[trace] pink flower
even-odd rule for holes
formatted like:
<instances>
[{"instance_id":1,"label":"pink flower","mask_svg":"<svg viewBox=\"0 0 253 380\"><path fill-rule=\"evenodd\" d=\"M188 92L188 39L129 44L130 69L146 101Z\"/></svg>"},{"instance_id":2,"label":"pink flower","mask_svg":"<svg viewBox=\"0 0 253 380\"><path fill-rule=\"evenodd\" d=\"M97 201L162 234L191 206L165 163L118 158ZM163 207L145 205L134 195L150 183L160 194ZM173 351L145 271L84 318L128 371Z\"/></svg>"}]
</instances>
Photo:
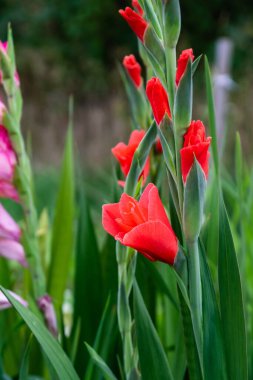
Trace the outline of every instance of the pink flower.
<instances>
[{"instance_id":1,"label":"pink flower","mask_svg":"<svg viewBox=\"0 0 253 380\"><path fill-rule=\"evenodd\" d=\"M8 41L0 41L0 50L6 55L8 55ZM20 80L19 75L17 71L15 71L14 78L16 86L19 87L20 85ZM0 83L1 83L3 79L3 75L1 70L0 72Z\"/></svg>"},{"instance_id":2,"label":"pink flower","mask_svg":"<svg viewBox=\"0 0 253 380\"><path fill-rule=\"evenodd\" d=\"M15 168L17 162L16 155L14 151L9 137L8 132L4 126L0 124L0 196L16 200L18 200L18 195L16 190L13 185L14 176Z\"/></svg>"},{"instance_id":3,"label":"pink flower","mask_svg":"<svg viewBox=\"0 0 253 380\"><path fill-rule=\"evenodd\" d=\"M19 242L21 235L21 231L19 226L7 212L0 203L0 255L8 259L18 261L22 266L26 267L27 263L23 247Z\"/></svg>"},{"instance_id":4,"label":"pink flower","mask_svg":"<svg viewBox=\"0 0 253 380\"><path fill-rule=\"evenodd\" d=\"M14 186L10 183L2 181L0 181L0 197L5 198L11 199L17 202L19 201L19 196L17 191Z\"/></svg>"},{"instance_id":5,"label":"pink flower","mask_svg":"<svg viewBox=\"0 0 253 380\"><path fill-rule=\"evenodd\" d=\"M3 310L12 307L11 303L9 301L4 294L0 291L0 310ZM19 302L24 306L27 307L28 305L28 304L25 300L15 293L9 290L7 291Z\"/></svg>"},{"instance_id":6,"label":"pink flower","mask_svg":"<svg viewBox=\"0 0 253 380\"><path fill-rule=\"evenodd\" d=\"M0 125L3 121L3 118L4 114L6 111L6 107L4 103L0 100Z\"/></svg>"},{"instance_id":7,"label":"pink flower","mask_svg":"<svg viewBox=\"0 0 253 380\"><path fill-rule=\"evenodd\" d=\"M53 335L57 337L58 333L56 316L53 304L51 298L48 294L45 294L45 295L39 298L38 301L38 305L44 316L45 321L49 330Z\"/></svg>"}]
</instances>

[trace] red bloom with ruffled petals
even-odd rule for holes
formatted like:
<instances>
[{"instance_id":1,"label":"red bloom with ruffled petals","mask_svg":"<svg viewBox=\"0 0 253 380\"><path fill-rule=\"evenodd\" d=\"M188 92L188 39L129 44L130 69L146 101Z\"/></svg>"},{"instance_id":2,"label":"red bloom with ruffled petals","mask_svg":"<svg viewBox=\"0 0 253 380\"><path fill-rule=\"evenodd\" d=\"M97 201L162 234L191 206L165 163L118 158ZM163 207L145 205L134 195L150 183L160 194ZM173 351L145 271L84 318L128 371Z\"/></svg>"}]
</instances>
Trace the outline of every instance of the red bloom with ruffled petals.
<instances>
[{"instance_id":1,"label":"red bloom with ruffled petals","mask_svg":"<svg viewBox=\"0 0 253 380\"><path fill-rule=\"evenodd\" d=\"M187 50L183 50L179 58L177 63L176 80L176 85L178 86L179 83L181 78L183 75L186 69L187 64L189 59L191 59L192 62L194 59L193 50L191 49L185 49Z\"/></svg>"},{"instance_id":2,"label":"red bloom with ruffled petals","mask_svg":"<svg viewBox=\"0 0 253 380\"><path fill-rule=\"evenodd\" d=\"M126 21L130 27L140 40L143 42L145 32L148 26L148 24L146 20L138 13L129 7L126 7L125 10L118 10L121 15Z\"/></svg>"},{"instance_id":3,"label":"red bloom with ruffled petals","mask_svg":"<svg viewBox=\"0 0 253 380\"><path fill-rule=\"evenodd\" d=\"M145 130L134 130L131 134L127 146L126 144L122 142L118 143L115 147L112 148L112 153L118 161L121 167L121 169L125 177L128 175L130 169L134 154L145 134ZM146 162L143 170L140 176L141 177L142 175L143 179L143 183L145 183L149 173L150 163L149 157ZM120 185L124 185L124 181L120 181L119 183Z\"/></svg>"},{"instance_id":4,"label":"red bloom with ruffled petals","mask_svg":"<svg viewBox=\"0 0 253 380\"><path fill-rule=\"evenodd\" d=\"M204 124L199 120L195 121L192 121L184 136L184 142L183 147L180 151L181 157L181 163L182 175L184 183L186 182L189 173L194 162L194 156L199 163L205 175L206 179L208 178L209 160L210 154L208 150L211 142L211 137L206 137Z\"/></svg>"},{"instance_id":5,"label":"red bloom with ruffled petals","mask_svg":"<svg viewBox=\"0 0 253 380\"><path fill-rule=\"evenodd\" d=\"M168 100L168 96L166 92L159 79L154 77L147 82L146 91L147 96L151 105L153 111L154 117L158 125L159 125L162 120L164 117L165 113L167 113L168 117L171 118L171 113Z\"/></svg>"},{"instance_id":6,"label":"red bloom with ruffled petals","mask_svg":"<svg viewBox=\"0 0 253 380\"><path fill-rule=\"evenodd\" d=\"M136 60L135 56L132 54L128 56L125 56L123 60L123 64L125 68L132 80L136 87L138 88L141 86L142 82L141 71L141 67L139 63Z\"/></svg>"},{"instance_id":7,"label":"red bloom with ruffled petals","mask_svg":"<svg viewBox=\"0 0 253 380\"><path fill-rule=\"evenodd\" d=\"M171 226L163 205L159 196L158 190L156 186L150 183L144 191L139 201L124 193L121 196L119 203L103 205L102 216L102 223L105 230L124 245L133 248L152 261L161 261L173 265L178 251L178 240Z\"/></svg>"}]
</instances>

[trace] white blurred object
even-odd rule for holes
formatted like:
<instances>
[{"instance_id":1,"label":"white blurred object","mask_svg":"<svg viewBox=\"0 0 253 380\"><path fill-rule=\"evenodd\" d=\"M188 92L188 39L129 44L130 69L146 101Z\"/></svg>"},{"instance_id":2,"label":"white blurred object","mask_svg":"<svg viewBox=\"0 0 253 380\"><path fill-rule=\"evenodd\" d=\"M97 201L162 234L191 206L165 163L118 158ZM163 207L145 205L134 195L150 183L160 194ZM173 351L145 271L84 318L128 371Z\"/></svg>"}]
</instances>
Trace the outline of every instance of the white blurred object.
<instances>
[{"instance_id":1,"label":"white blurred object","mask_svg":"<svg viewBox=\"0 0 253 380\"><path fill-rule=\"evenodd\" d=\"M215 54L214 82L214 97L215 105L216 121L217 133L218 145L220 156L222 152L225 139L226 122L227 116L227 112L229 100L229 92L235 88L236 84L233 80L230 75L233 56L234 47L233 42L228 37L223 37L218 39L216 43Z\"/></svg>"}]
</instances>

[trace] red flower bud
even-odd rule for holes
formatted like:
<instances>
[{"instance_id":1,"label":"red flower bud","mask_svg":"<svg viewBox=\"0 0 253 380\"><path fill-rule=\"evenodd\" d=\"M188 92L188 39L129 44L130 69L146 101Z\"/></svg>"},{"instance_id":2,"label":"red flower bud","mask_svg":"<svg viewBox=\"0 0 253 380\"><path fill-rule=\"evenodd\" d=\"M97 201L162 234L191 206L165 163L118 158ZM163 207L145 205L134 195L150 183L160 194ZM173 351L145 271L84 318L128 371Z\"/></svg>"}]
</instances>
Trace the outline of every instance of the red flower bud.
<instances>
[{"instance_id":1,"label":"red flower bud","mask_svg":"<svg viewBox=\"0 0 253 380\"><path fill-rule=\"evenodd\" d=\"M133 55L125 56L123 60L123 64L126 70L137 88L139 88L140 87L142 83L141 72L141 67L139 63L136 60L135 56L132 54Z\"/></svg>"},{"instance_id":2,"label":"red flower bud","mask_svg":"<svg viewBox=\"0 0 253 380\"><path fill-rule=\"evenodd\" d=\"M122 142L118 143L114 148L111 149L112 153L118 161L121 167L121 169L126 178L127 174L128 175L131 165L134 154L145 134L145 130L134 130L131 134L129 140L128 145ZM149 173L150 162L149 158L148 158L145 164L143 171L139 177L143 176L143 181L145 184L145 181ZM123 183L121 180L120 182L121 186Z\"/></svg>"},{"instance_id":3,"label":"red flower bud","mask_svg":"<svg viewBox=\"0 0 253 380\"><path fill-rule=\"evenodd\" d=\"M181 163L182 175L184 183L185 183L188 175L194 162L194 156L202 168L205 175L206 179L208 178L208 163L210 154L208 150L211 142L211 137L206 137L205 132L205 127L203 123L199 120L195 121L192 121L186 132L184 136L184 142L183 147L180 151L181 157Z\"/></svg>"},{"instance_id":4,"label":"red flower bud","mask_svg":"<svg viewBox=\"0 0 253 380\"><path fill-rule=\"evenodd\" d=\"M132 0L132 6L135 10L138 14L139 13L140 16L143 16L144 12L138 1L139 0Z\"/></svg>"},{"instance_id":5,"label":"red flower bud","mask_svg":"<svg viewBox=\"0 0 253 380\"><path fill-rule=\"evenodd\" d=\"M178 251L178 241L168 219L163 205L159 196L158 190L156 186L151 183L146 187L139 201L124 193L123 193L118 203L103 205L102 214L102 223L105 230L117 240L126 246L131 247L138 251L147 258L152 261L158 260L173 265Z\"/></svg>"},{"instance_id":6,"label":"red flower bud","mask_svg":"<svg viewBox=\"0 0 253 380\"><path fill-rule=\"evenodd\" d=\"M137 13L129 7L126 7L125 10L119 10L119 12L122 16L127 22L130 27L141 41L143 42L144 36L144 34L148 25L147 20L143 19L141 15Z\"/></svg>"},{"instance_id":7,"label":"red flower bud","mask_svg":"<svg viewBox=\"0 0 253 380\"><path fill-rule=\"evenodd\" d=\"M194 60L193 50L191 49L185 49L187 50L183 50L179 58L177 63L176 80L176 84L178 87L180 80L184 73L189 59Z\"/></svg>"},{"instance_id":8,"label":"red flower bud","mask_svg":"<svg viewBox=\"0 0 253 380\"><path fill-rule=\"evenodd\" d=\"M146 91L147 96L151 105L153 111L154 117L158 125L159 125L163 118L165 114L166 112L168 116L170 118L171 118L171 114L169 105L168 101L168 97L166 92L159 79L154 77L147 82Z\"/></svg>"},{"instance_id":9,"label":"red flower bud","mask_svg":"<svg viewBox=\"0 0 253 380\"><path fill-rule=\"evenodd\" d=\"M159 138L157 138L155 144L155 150L156 154L162 154L163 151L161 141Z\"/></svg>"}]
</instances>

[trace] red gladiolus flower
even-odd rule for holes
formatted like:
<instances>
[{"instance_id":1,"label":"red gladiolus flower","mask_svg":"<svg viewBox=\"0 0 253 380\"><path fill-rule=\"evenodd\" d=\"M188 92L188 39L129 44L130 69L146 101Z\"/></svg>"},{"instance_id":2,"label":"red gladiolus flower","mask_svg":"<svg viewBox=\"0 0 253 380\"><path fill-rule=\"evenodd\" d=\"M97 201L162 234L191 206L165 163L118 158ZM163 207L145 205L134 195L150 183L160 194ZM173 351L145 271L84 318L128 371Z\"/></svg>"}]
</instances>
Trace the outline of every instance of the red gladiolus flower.
<instances>
[{"instance_id":1,"label":"red gladiolus flower","mask_svg":"<svg viewBox=\"0 0 253 380\"><path fill-rule=\"evenodd\" d=\"M132 5L134 9L135 9L137 13L139 13L140 16L143 16L144 12L138 1L139 0L132 0Z\"/></svg>"},{"instance_id":2,"label":"red gladiolus flower","mask_svg":"<svg viewBox=\"0 0 253 380\"><path fill-rule=\"evenodd\" d=\"M119 12L126 21L130 27L140 40L143 42L144 36L145 31L148 26L148 24L146 20L142 18L142 16L129 7L126 7L125 10L119 10Z\"/></svg>"},{"instance_id":3,"label":"red gladiolus flower","mask_svg":"<svg viewBox=\"0 0 253 380\"><path fill-rule=\"evenodd\" d=\"M147 82L146 91L147 96L151 105L153 111L154 117L158 125L159 125L163 118L166 112L169 118L171 118L171 113L168 101L168 97L166 92L159 79L154 77Z\"/></svg>"},{"instance_id":4,"label":"red gladiolus flower","mask_svg":"<svg viewBox=\"0 0 253 380\"><path fill-rule=\"evenodd\" d=\"M180 80L184 73L189 59L194 60L193 50L191 49L185 49L187 50L183 50L179 58L177 63L176 80L176 84L178 87Z\"/></svg>"},{"instance_id":5,"label":"red gladiolus flower","mask_svg":"<svg viewBox=\"0 0 253 380\"><path fill-rule=\"evenodd\" d=\"M146 187L139 201L124 193L123 193L118 203L103 205L102 216L102 223L105 230L117 240L126 246L131 247L138 251L147 258L152 261L158 260L173 265L178 251L178 241L168 219L163 205L159 196L158 190L156 186L151 183Z\"/></svg>"},{"instance_id":6,"label":"red gladiolus flower","mask_svg":"<svg viewBox=\"0 0 253 380\"><path fill-rule=\"evenodd\" d=\"M126 178L127 174L128 175L131 165L134 154L140 143L145 134L145 130L135 130L131 133L128 144L127 146L125 143L120 142L116 146L111 149L112 153L119 162L121 167L121 169ZM140 176L141 177L142 175L144 184L149 173L150 162L149 158L148 158L144 167L143 171ZM119 180L119 184L124 186L124 182Z\"/></svg>"},{"instance_id":7,"label":"red gladiolus flower","mask_svg":"<svg viewBox=\"0 0 253 380\"><path fill-rule=\"evenodd\" d=\"M208 178L208 163L210 154L208 150L211 142L211 137L206 137L205 132L205 127L203 123L199 120L195 121L192 121L187 131L184 136L184 142L183 147L180 151L181 157L181 165L183 180L185 184L188 175L194 162L194 157L196 158L202 168L205 175L206 179Z\"/></svg>"},{"instance_id":8,"label":"red gladiolus flower","mask_svg":"<svg viewBox=\"0 0 253 380\"><path fill-rule=\"evenodd\" d=\"M133 55L125 56L123 60L123 64L126 70L137 88L139 88L140 87L142 83L141 72L141 67L139 63L136 60L135 56L132 54Z\"/></svg>"}]
</instances>

